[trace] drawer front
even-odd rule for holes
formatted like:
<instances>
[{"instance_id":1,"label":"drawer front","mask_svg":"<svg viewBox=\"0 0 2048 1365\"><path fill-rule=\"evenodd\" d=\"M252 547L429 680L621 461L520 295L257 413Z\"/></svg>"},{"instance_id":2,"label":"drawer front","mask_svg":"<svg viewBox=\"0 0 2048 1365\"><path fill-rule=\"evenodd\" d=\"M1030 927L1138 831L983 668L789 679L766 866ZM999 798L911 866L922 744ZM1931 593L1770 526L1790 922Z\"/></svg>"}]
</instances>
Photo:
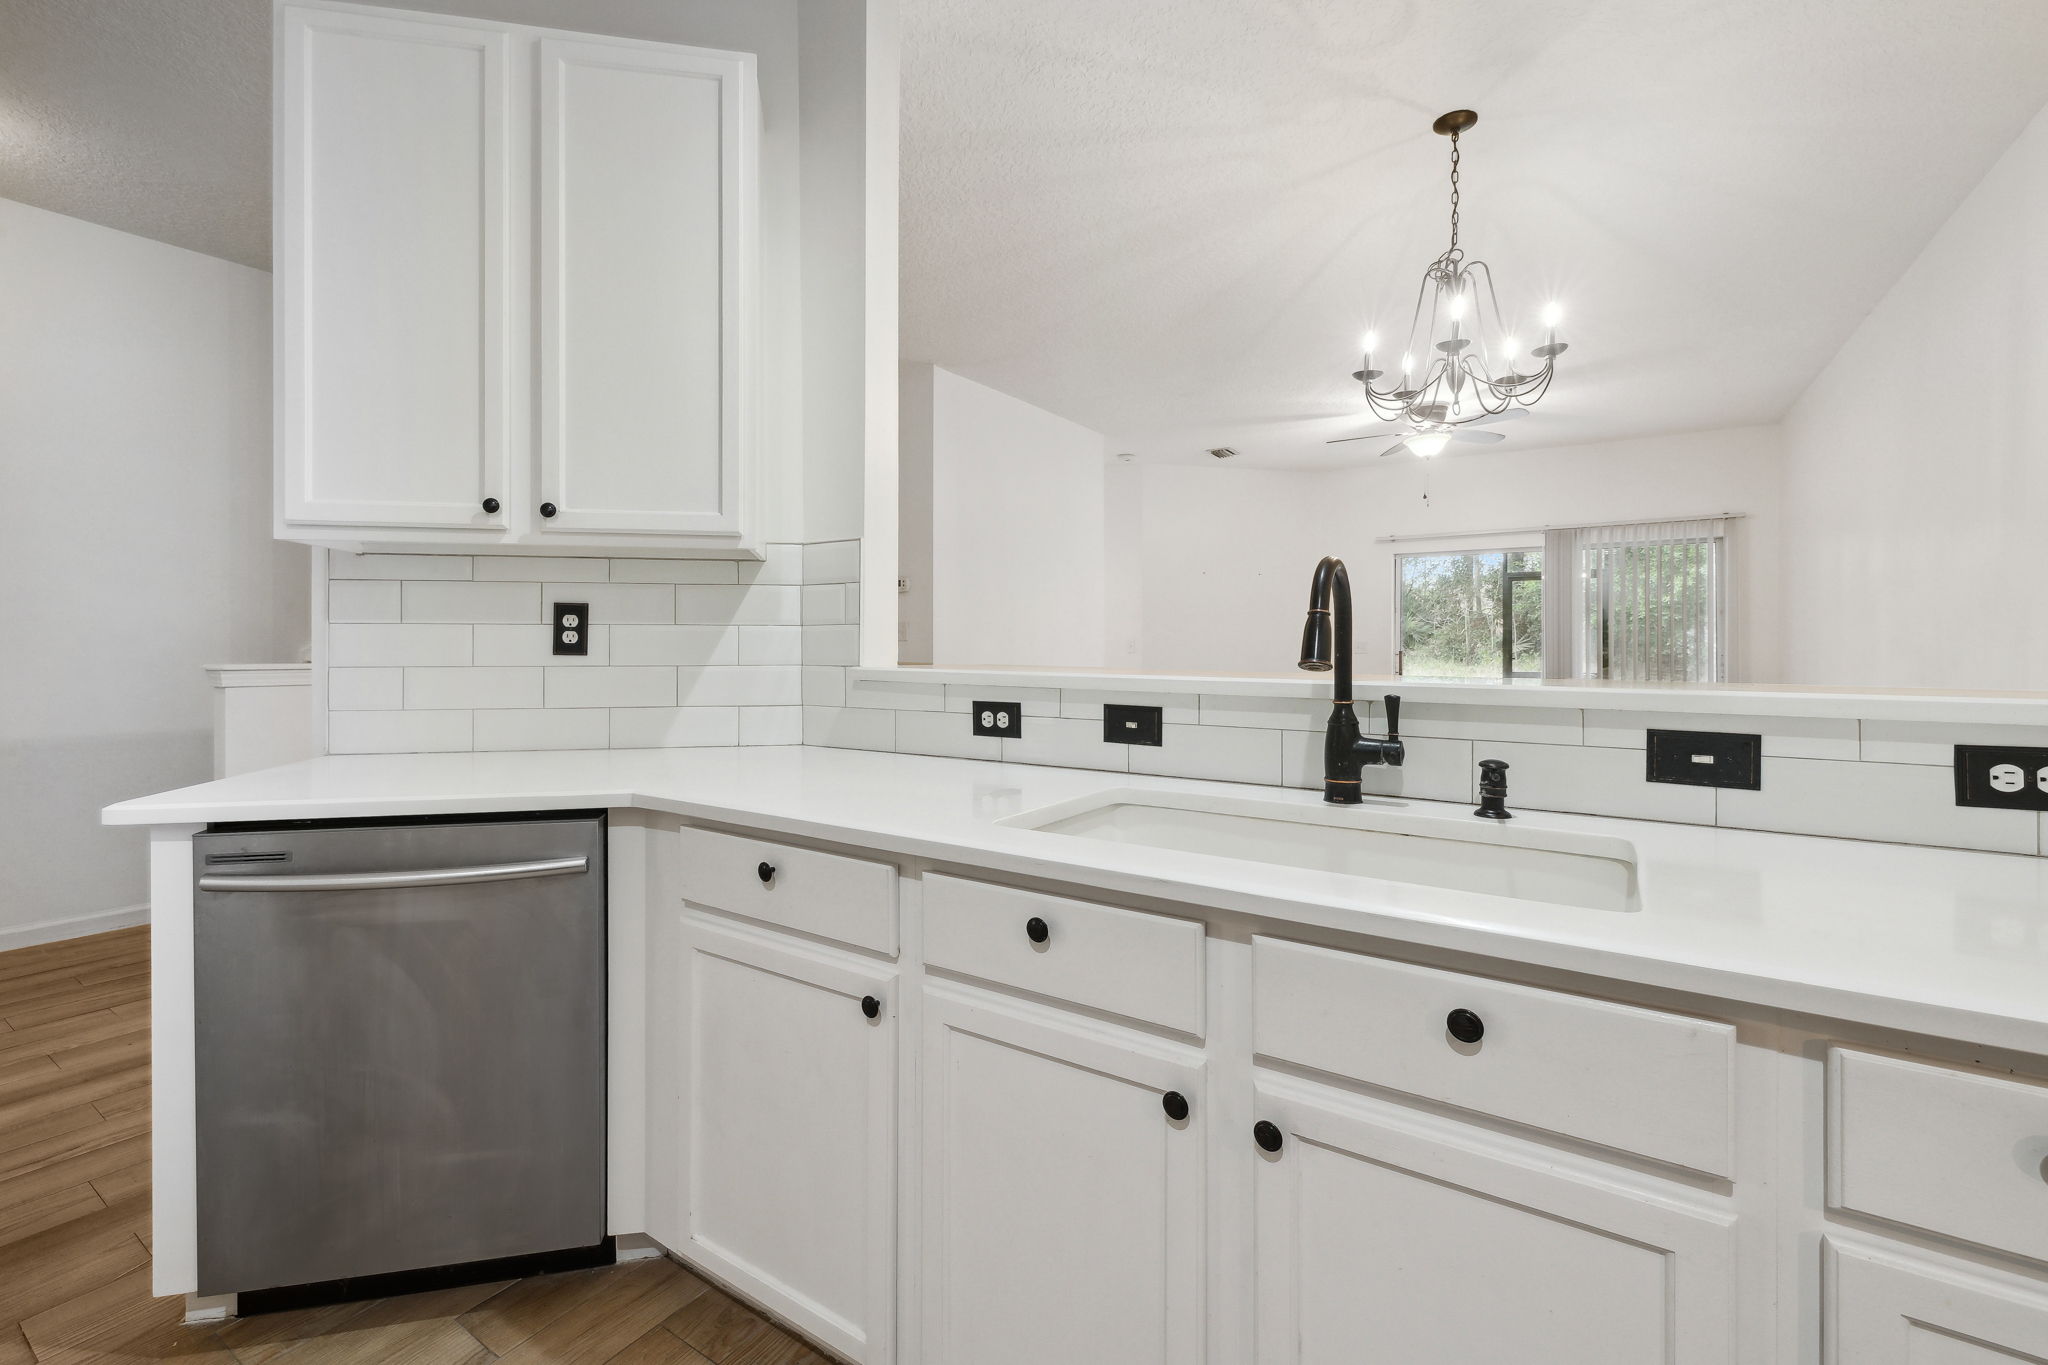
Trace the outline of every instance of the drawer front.
<instances>
[{"instance_id":1,"label":"drawer front","mask_svg":"<svg viewBox=\"0 0 2048 1365\"><path fill-rule=\"evenodd\" d=\"M940 875L927 875L923 883L925 957L929 964L1054 998L1157 1024L1200 1037L1204 1018L1203 926L1196 921L1140 912ZM1034 919L1044 924L1044 942L1035 942L1029 932Z\"/></svg>"},{"instance_id":2,"label":"drawer front","mask_svg":"<svg viewBox=\"0 0 2048 1365\"><path fill-rule=\"evenodd\" d=\"M891 955L897 951L897 872L893 865L703 829L685 828L681 832L679 886L686 901Z\"/></svg>"},{"instance_id":3,"label":"drawer front","mask_svg":"<svg viewBox=\"0 0 2048 1365\"><path fill-rule=\"evenodd\" d=\"M1732 1178L1734 1027L1729 1025L1256 935L1253 941L1255 1049L1262 1055L1699 1171ZM1451 1030L1452 1011L1474 1015L1481 1030L1476 1042L1460 1041Z\"/></svg>"},{"instance_id":4,"label":"drawer front","mask_svg":"<svg viewBox=\"0 0 2048 1365\"><path fill-rule=\"evenodd\" d=\"M1999 1075L1837 1048L1829 1056L1829 1206L2048 1263L2048 1086Z\"/></svg>"}]
</instances>

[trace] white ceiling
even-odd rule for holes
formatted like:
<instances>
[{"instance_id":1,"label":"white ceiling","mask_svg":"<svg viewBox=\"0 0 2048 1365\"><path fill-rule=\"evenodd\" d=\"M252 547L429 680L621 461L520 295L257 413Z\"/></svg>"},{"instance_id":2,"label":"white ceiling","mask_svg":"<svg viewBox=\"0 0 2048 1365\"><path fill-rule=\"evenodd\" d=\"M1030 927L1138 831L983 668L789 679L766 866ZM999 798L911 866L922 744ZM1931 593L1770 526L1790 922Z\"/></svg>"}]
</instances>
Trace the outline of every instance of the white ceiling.
<instances>
[{"instance_id":1,"label":"white ceiling","mask_svg":"<svg viewBox=\"0 0 2048 1365\"><path fill-rule=\"evenodd\" d=\"M1364 324L1403 333L1422 268L1445 245L1448 142L1428 130L1436 113L1471 106L1482 120L1464 139L1464 244L1494 267L1504 310L1530 319L1553 296L1568 308L1558 380L1506 449L1776 421L2048 96L2048 5L2039 0L1262 0L904 0L902 350L1083 423L1146 458L1188 458L1229 443L1250 463L1305 466L1360 460L1371 445L1325 446L1324 439L1370 426L1349 375Z\"/></svg>"}]
</instances>

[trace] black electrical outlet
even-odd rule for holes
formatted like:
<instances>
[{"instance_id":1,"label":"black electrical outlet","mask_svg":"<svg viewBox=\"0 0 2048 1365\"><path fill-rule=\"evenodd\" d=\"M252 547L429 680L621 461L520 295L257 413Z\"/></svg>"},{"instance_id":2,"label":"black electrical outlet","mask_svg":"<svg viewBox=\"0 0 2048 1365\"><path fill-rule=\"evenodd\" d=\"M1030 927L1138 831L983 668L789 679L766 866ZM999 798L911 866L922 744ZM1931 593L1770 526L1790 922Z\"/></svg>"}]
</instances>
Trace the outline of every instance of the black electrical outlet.
<instances>
[{"instance_id":1,"label":"black electrical outlet","mask_svg":"<svg viewBox=\"0 0 2048 1365\"><path fill-rule=\"evenodd\" d=\"M2048 749L1987 745L1956 745L1954 756L1956 804L1961 806L2027 810L2048 810Z\"/></svg>"},{"instance_id":2,"label":"black electrical outlet","mask_svg":"<svg viewBox=\"0 0 2048 1365\"><path fill-rule=\"evenodd\" d=\"M977 736L1015 738L1021 734L1022 704L1018 702L993 702L977 701L972 704L972 733Z\"/></svg>"},{"instance_id":3,"label":"black electrical outlet","mask_svg":"<svg viewBox=\"0 0 2048 1365\"><path fill-rule=\"evenodd\" d=\"M1761 789L1761 735L1731 733L1651 730L1646 735L1646 779L1652 782L1754 790Z\"/></svg>"},{"instance_id":4,"label":"black electrical outlet","mask_svg":"<svg viewBox=\"0 0 2048 1365\"><path fill-rule=\"evenodd\" d=\"M553 605L552 654L556 656L587 656L590 629L589 622L589 607L587 603L558 602Z\"/></svg>"},{"instance_id":5,"label":"black electrical outlet","mask_svg":"<svg viewBox=\"0 0 2048 1365\"><path fill-rule=\"evenodd\" d=\"M1159 747L1163 745L1163 711L1161 707L1135 705L1105 704L1103 708L1103 742Z\"/></svg>"}]
</instances>

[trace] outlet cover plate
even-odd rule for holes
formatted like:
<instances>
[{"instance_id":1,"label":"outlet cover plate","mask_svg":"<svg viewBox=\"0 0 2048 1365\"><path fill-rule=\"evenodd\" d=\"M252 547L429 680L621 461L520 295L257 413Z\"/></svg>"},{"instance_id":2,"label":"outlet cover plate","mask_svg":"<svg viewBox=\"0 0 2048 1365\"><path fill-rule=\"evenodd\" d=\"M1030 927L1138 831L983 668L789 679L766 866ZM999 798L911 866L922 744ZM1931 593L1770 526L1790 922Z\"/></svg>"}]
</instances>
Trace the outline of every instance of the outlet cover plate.
<instances>
[{"instance_id":1,"label":"outlet cover plate","mask_svg":"<svg viewBox=\"0 0 2048 1365\"><path fill-rule=\"evenodd\" d=\"M2048 810L2048 749L1998 745L1956 745L1954 760L1956 802L1958 806L2040 811Z\"/></svg>"},{"instance_id":2,"label":"outlet cover plate","mask_svg":"<svg viewBox=\"0 0 2048 1365\"><path fill-rule=\"evenodd\" d=\"M974 701L972 705L972 733L977 736L1015 738L1021 734L1022 702L1006 702Z\"/></svg>"},{"instance_id":3,"label":"outlet cover plate","mask_svg":"<svg viewBox=\"0 0 2048 1365\"><path fill-rule=\"evenodd\" d=\"M551 653L555 656L588 656L589 628L589 603L557 602L552 605L552 636Z\"/></svg>"},{"instance_id":4,"label":"outlet cover plate","mask_svg":"<svg viewBox=\"0 0 2048 1365\"><path fill-rule=\"evenodd\" d=\"M1155 706L1112 704L1103 706L1103 742L1158 747L1163 746L1163 708Z\"/></svg>"},{"instance_id":5,"label":"outlet cover plate","mask_svg":"<svg viewBox=\"0 0 2048 1365\"><path fill-rule=\"evenodd\" d=\"M1646 780L1651 782L1755 790L1761 789L1761 735L1733 733L1650 730L1646 733Z\"/></svg>"}]
</instances>

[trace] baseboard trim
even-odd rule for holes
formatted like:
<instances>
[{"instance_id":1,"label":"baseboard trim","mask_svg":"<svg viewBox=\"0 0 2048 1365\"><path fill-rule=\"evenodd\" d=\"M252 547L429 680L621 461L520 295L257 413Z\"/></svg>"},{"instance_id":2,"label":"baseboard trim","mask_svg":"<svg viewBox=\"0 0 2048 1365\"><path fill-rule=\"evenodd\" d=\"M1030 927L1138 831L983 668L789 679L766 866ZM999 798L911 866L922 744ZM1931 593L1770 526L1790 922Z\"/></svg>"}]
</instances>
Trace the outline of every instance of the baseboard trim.
<instances>
[{"instance_id":1,"label":"baseboard trim","mask_svg":"<svg viewBox=\"0 0 2048 1365\"><path fill-rule=\"evenodd\" d=\"M118 908L78 917L0 928L0 952L88 936L144 924L149 921L149 906L145 904Z\"/></svg>"}]
</instances>

